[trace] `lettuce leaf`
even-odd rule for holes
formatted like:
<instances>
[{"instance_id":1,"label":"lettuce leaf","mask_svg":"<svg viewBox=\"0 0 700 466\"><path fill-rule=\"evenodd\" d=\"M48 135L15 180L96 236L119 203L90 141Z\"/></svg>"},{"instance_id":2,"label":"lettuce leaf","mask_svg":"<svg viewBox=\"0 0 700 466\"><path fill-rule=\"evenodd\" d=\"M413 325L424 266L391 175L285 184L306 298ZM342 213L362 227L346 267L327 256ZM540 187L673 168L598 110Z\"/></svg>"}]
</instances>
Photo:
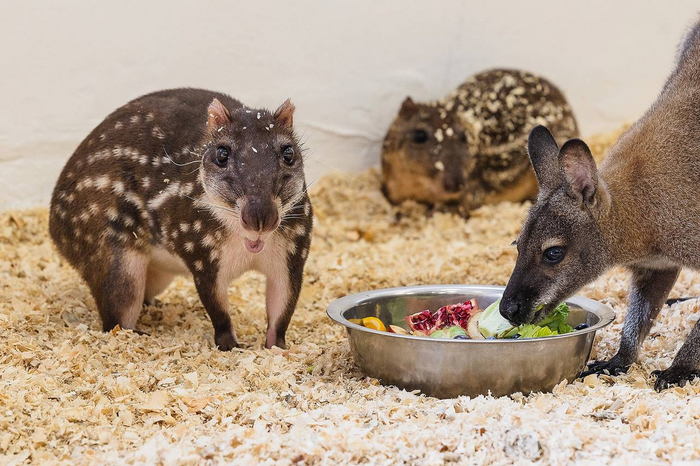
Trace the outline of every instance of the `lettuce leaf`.
<instances>
[{"instance_id":1,"label":"lettuce leaf","mask_svg":"<svg viewBox=\"0 0 700 466\"><path fill-rule=\"evenodd\" d=\"M482 335L487 338L492 336L496 336L513 328L512 324L502 317L499 310L499 305L501 300L500 298L486 308L479 317L478 328Z\"/></svg>"},{"instance_id":2,"label":"lettuce leaf","mask_svg":"<svg viewBox=\"0 0 700 466\"><path fill-rule=\"evenodd\" d=\"M499 311L500 298L484 310L479 319L479 330L485 338L493 336L497 338L511 338L519 334L521 338L536 338L556 335L568 333L574 330L566 321L570 311L568 306L564 303L560 304L549 314L542 319L537 325L533 324L524 324L516 327L512 326L508 320L502 317Z\"/></svg>"}]
</instances>

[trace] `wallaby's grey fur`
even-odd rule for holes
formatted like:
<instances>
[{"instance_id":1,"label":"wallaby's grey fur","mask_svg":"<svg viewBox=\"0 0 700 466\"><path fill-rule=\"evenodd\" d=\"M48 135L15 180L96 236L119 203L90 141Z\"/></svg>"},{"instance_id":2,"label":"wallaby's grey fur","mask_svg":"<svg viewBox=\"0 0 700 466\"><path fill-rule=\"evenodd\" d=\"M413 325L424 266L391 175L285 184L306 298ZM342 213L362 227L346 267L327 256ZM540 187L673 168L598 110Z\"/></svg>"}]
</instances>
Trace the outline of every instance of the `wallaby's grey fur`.
<instances>
[{"instance_id":1,"label":"wallaby's grey fur","mask_svg":"<svg viewBox=\"0 0 700 466\"><path fill-rule=\"evenodd\" d=\"M697 22L681 43L676 66L654 104L613 146L598 171L586 143L578 139L571 139L559 149L549 131L541 126L534 128L529 136L528 149L540 189L537 201L530 211L517 241L519 256L500 305L501 314L515 324L536 321L564 299L614 265L625 265L632 273L628 311L625 321L619 351L611 360L592 363L584 374L607 372L615 375L624 372L636 361L639 349L683 266L700 270L700 66L700 22ZM682 384L700 374L700 325L696 324L669 369L657 371L656 390L662 390L672 384Z\"/></svg>"}]
</instances>

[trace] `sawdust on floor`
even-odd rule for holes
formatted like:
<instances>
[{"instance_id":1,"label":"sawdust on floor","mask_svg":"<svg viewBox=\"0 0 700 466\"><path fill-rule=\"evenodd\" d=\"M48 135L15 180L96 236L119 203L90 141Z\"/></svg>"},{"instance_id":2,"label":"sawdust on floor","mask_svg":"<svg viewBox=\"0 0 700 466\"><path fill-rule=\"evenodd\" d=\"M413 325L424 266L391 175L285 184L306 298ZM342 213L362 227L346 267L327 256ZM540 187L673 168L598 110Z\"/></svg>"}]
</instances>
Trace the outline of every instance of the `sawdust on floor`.
<instances>
[{"instance_id":1,"label":"sawdust on floor","mask_svg":"<svg viewBox=\"0 0 700 466\"><path fill-rule=\"evenodd\" d=\"M691 460L700 458L700 384L655 393L650 386L650 371L667 367L700 314L698 301L684 302L663 311L645 344L638 364L626 375L616 378L593 376L555 389L554 393L440 400L384 386L360 374L352 362L343 328L332 324L324 313L328 302L349 293L392 286L437 283L505 284L517 255L511 243L527 210L527 205L506 204L481 208L468 220L439 212L427 218L423 207L410 203L394 208L382 198L376 171L353 177L329 175L312 187L316 227L302 295L288 335L289 350L263 349L265 324L263 279L251 273L234 282L229 290L233 321L244 348L226 354L213 348L212 327L189 279L179 279L162 297L163 307L147 307L138 325L151 336L140 336L130 331L103 333L87 287L57 254L48 239L46 209L0 213L0 463L47 462L108 464L125 462L169 464L198 464L222 461L242 463L422 463L501 463L536 461L557 464L574 460L604 462ZM611 305L619 314L615 323L599 334L593 356L609 358L617 348L626 301L627 274L615 269L581 292ZM672 294L700 296L700 275L684 271ZM597 158L619 133L591 140Z\"/></svg>"}]
</instances>

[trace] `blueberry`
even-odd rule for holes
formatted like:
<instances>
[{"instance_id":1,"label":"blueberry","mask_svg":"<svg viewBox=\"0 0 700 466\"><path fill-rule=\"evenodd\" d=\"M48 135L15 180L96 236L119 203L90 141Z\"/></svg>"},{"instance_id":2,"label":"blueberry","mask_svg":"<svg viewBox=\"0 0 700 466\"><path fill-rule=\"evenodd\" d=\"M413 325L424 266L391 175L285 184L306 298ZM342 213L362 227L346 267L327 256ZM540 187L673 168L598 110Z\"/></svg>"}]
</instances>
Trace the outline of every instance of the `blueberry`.
<instances>
[{"instance_id":1,"label":"blueberry","mask_svg":"<svg viewBox=\"0 0 700 466\"><path fill-rule=\"evenodd\" d=\"M522 338L521 337L521 335L520 334L516 334L511 338L516 339Z\"/></svg>"},{"instance_id":2,"label":"blueberry","mask_svg":"<svg viewBox=\"0 0 700 466\"><path fill-rule=\"evenodd\" d=\"M578 325L573 329L578 330L582 330L587 328L590 326L586 323L582 323Z\"/></svg>"},{"instance_id":3,"label":"blueberry","mask_svg":"<svg viewBox=\"0 0 700 466\"><path fill-rule=\"evenodd\" d=\"M458 335L454 337L454 339L461 340L466 340L470 338L466 335Z\"/></svg>"},{"instance_id":4,"label":"blueberry","mask_svg":"<svg viewBox=\"0 0 700 466\"><path fill-rule=\"evenodd\" d=\"M494 336L490 336L485 339L489 340L494 340L497 338Z\"/></svg>"}]
</instances>

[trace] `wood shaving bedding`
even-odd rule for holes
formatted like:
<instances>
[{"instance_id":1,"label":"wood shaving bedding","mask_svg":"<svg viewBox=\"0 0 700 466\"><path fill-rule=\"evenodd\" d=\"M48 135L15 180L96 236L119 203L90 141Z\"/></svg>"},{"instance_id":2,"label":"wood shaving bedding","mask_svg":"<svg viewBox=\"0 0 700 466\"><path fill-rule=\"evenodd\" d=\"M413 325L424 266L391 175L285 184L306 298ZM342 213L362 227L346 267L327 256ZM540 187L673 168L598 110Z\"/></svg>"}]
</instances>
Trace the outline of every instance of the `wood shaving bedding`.
<instances>
[{"instance_id":1,"label":"wood shaving bedding","mask_svg":"<svg viewBox=\"0 0 700 466\"><path fill-rule=\"evenodd\" d=\"M480 464L592 462L659 462L700 459L700 383L656 393L650 388L650 371L667 367L700 314L699 301L683 302L663 310L643 348L639 364L620 378L589 376L584 380L558 386L553 393L440 400L382 385L362 375L353 364L343 329L328 320L324 307L332 300L349 293L392 286L437 283L505 284L517 256L511 246L529 205L506 204L478 209L468 221L446 212L427 215L424 207L411 203L392 208L381 195L376 170L351 179L341 175L328 175L312 187L317 222L302 295L288 334L289 350L264 350L264 279L251 273L234 282L229 291L233 320L244 349L223 353L214 348L211 326L189 279L178 279L162 297L162 307L147 307L138 325L151 336L140 336L130 331L101 332L98 315L87 288L53 249L47 233L46 209L0 213L0 463L113 464L117 463L202 464L234 461L241 464L442 463ZM599 333L593 356L608 359L617 348L626 304L628 274L617 268L586 288L581 293L607 303L617 311L616 323ZM700 275L684 270L671 295L700 297ZM590 140L598 158L620 133Z\"/></svg>"}]
</instances>

